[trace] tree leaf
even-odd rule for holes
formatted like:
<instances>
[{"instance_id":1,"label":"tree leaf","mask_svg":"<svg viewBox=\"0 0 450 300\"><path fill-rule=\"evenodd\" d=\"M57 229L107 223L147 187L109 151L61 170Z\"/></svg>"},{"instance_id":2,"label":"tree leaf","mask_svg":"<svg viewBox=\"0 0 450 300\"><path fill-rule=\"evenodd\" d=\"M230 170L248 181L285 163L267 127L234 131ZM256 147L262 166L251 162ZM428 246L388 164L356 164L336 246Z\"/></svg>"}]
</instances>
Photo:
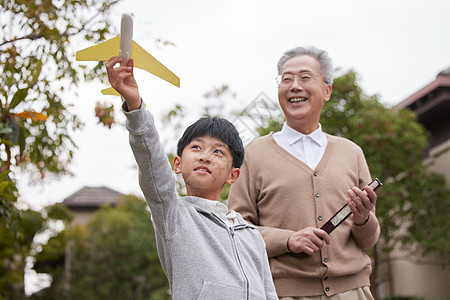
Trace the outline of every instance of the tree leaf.
<instances>
[{"instance_id":1,"label":"tree leaf","mask_svg":"<svg viewBox=\"0 0 450 300\"><path fill-rule=\"evenodd\" d=\"M32 73L33 75L32 80L29 84L29 87L31 87L35 85L38 81L40 73L41 75L42 63L43 65L42 60L39 59L36 64L37 64L36 68L32 70L34 71Z\"/></svg>"},{"instance_id":2,"label":"tree leaf","mask_svg":"<svg viewBox=\"0 0 450 300\"><path fill-rule=\"evenodd\" d=\"M24 133L27 131L24 127L20 127L19 138L18 145L19 143L19 155L22 156L24 152L26 144L25 141L26 134Z\"/></svg>"},{"instance_id":3,"label":"tree leaf","mask_svg":"<svg viewBox=\"0 0 450 300\"><path fill-rule=\"evenodd\" d=\"M8 125L4 123L0 123L0 134L8 134L12 132L12 130Z\"/></svg>"},{"instance_id":4,"label":"tree leaf","mask_svg":"<svg viewBox=\"0 0 450 300\"><path fill-rule=\"evenodd\" d=\"M31 110L25 110L27 111L22 111L24 112L14 114L14 116L24 119L29 119L33 121L44 121L48 119L48 116L38 112Z\"/></svg>"},{"instance_id":5,"label":"tree leaf","mask_svg":"<svg viewBox=\"0 0 450 300\"><path fill-rule=\"evenodd\" d=\"M11 131L7 136L6 139L13 144L16 145L19 139L20 130L18 125L16 121L14 120L8 120L7 123Z\"/></svg>"},{"instance_id":6,"label":"tree leaf","mask_svg":"<svg viewBox=\"0 0 450 300\"><path fill-rule=\"evenodd\" d=\"M5 188L7 187L8 183L7 181L2 181L4 182L0 182L0 195L2 195Z\"/></svg>"},{"instance_id":7,"label":"tree leaf","mask_svg":"<svg viewBox=\"0 0 450 300\"><path fill-rule=\"evenodd\" d=\"M24 88L17 90L17 91L14 95L12 100L9 106L9 109L13 109L25 99L28 93L28 89L30 88Z\"/></svg>"}]
</instances>

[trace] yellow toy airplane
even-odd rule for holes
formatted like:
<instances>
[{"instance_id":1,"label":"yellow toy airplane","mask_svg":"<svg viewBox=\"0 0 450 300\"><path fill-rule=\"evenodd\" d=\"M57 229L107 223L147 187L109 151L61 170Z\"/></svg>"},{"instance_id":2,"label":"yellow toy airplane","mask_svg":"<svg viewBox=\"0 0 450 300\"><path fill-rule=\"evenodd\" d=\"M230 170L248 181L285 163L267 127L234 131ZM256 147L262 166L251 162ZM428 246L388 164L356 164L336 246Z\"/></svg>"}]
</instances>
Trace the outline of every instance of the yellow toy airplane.
<instances>
[{"instance_id":1,"label":"yellow toy airplane","mask_svg":"<svg viewBox=\"0 0 450 300\"><path fill-rule=\"evenodd\" d=\"M127 62L130 58L134 60L134 66L147 71L161 78L178 87L180 87L180 79L173 73L136 43L132 40L133 22L131 15L123 13L121 21L121 34L111 39L90 47L76 52L76 61L106 61L110 58L118 55L124 57ZM111 87L103 90L102 93L106 95L118 95L120 94Z\"/></svg>"}]
</instances>

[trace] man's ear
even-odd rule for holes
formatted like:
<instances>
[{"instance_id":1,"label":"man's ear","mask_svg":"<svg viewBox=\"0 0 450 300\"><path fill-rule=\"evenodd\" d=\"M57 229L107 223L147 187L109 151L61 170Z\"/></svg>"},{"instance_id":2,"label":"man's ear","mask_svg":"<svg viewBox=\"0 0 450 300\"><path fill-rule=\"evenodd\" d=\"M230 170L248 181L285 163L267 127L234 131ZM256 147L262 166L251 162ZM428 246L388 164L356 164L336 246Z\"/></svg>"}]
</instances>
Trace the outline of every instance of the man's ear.
<instances>
[{"instance_id":1,"label":"man's ear","mask_svg":"<svg viewBox=\"0 0 450 300\"><path fill-rule=\"evenodd\" d=\"M240 169L238 168L233 167L231 171L230 175L226 182L228 185L232 185L238 178L240 174Z\"/></svg>"},{"instance_id":2,"label":"man's ear","mask_svg":"<svg viewBox=\"0 0 450 300\"><path fill-rule=\"evenodd\" d=\"M173 162L173 166L175 174L180 174L181 172L181 156L180 158L177 154L177 156L175 156Z\"/></svg>"},{"instance_id":3,"label":"man's ear","mask_svg":"<svg viewBox=\"0 0 450 300\"><path fill-rule=\"evenodd\" d=\"M331 96L332 92L332 85L330 84L328 85L326 85L325 88L325 95L324 100L325 102L329 100Z\"/></svg>"}]
</instances>

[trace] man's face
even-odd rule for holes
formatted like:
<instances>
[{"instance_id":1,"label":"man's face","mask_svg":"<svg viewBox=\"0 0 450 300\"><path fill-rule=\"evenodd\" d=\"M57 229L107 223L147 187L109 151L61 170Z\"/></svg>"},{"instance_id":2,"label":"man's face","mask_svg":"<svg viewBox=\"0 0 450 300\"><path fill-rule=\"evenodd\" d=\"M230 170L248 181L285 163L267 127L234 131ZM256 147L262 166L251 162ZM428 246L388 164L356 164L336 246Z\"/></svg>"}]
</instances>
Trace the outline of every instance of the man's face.
<instances>
[{"instance_id":1,"label":"man's face","mask_svg":"<svg viewBox=\"0 0 450 300\"><path fill-rule=\"evenodd\" d=\"M186 185L188 195L199 196L207 199L216 200L215 198L220 195L222 188L225 183L232 184L237 178L239 174L239 169L232 167L232 155L227 145L221 140L217 138L209 136L203 136L194 139L183 149L181 157L176 156L174 160L174 169L177 174L181 173Z\"/></svg>"},{"instance_id":2,"label":"man's face","mask_svg":"<svg viewBox=\"0 0 450 300\"><path fill-rule=\"evenodd\" d=\"M320 63L314 58L307 55L300 55L287 60L281 69L281 75L288 76L288 80L282 81L278 90L278 96L280 105L285 115L287 124L292 128L305 134L309 134L318 128L318 124L320 119L320 114L324 103L330 99L332 89L331 86L324 83L320 70ZM302 74L307 74L307 76L312 76L312 80L306 80L302 83ZM293 77L289 75L298 75Z\"/></svg>"}]
</instances>

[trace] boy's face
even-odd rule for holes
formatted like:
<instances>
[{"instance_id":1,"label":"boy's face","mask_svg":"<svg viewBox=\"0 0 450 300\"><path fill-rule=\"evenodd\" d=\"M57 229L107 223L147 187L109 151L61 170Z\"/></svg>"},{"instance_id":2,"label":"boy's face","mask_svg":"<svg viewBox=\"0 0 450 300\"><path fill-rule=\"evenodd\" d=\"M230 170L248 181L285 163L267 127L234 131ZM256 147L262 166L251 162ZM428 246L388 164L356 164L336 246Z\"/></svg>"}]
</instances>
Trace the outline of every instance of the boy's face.
<instances>
[{"instance_id":1,"label":"boy's face","mask_svg":"<svg viewBox=\"0 0 450 300\"><path fill-rule=\"evenodd\" d=\"M208 135L193 139L183 150L181 157L177 156L174 159L174 169L176 174L181 173L185 182L188 196L196 196L212 200L219 200L224 183L232 185L238 177L240 172L239 168L233 168L232 163L233 157L227 145L220 139Z\"/></svg>"}]
</instances>

